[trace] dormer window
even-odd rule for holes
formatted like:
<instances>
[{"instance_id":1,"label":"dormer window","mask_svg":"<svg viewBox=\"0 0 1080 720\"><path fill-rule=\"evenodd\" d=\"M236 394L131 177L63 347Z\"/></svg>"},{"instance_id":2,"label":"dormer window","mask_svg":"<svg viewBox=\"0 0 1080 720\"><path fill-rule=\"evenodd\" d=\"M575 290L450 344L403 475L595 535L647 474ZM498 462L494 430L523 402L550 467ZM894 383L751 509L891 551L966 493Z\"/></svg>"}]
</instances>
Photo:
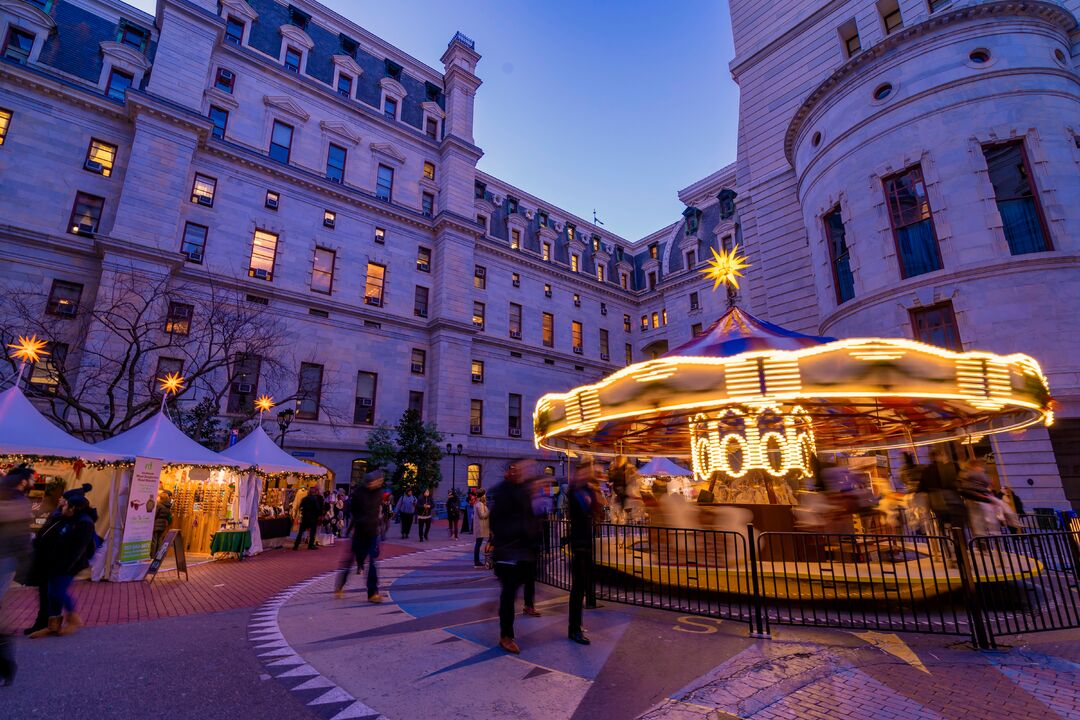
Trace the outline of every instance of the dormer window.
<instances>
[{"instance_id":1,"label":"dormer window","mask_svg":"<svg viewBox=\"0 0 1080 720\"><path fill-rule=\"evenodd\" d=\"M399 64L388 59L385 62L386 77L387 76L400 82L403 67Z\"/></svg>"},{"instance_id":2,"label":"dormer window","mask_svg":"<svg viewBox=\"0 0 1080 720\"><path fill-rule=\"evenodd\" d=\"M226 17L225 36L226 41L236 45L242 45L245 27L244 22L235 16L230 15Z\"/></svg>"},{"instance_id":3,"label":"dormer window","mask_svg":"<svg viewBox=\"0 0 1080 720\"><path fill-rule=\"evenodd\" d=\"M284 60L284 65L287 70L295 73L299 73L302 59L302 55L299 50L289 45L286 50Z\"/></svg>"},{"instance_id":4,"label":"dormer window","mask_svg":"<svg viewBox=\"0 0 1080 720\"><path fill-rule=\"evenodd\" d=\"M358 48L358 42L343 34L339 36L342 51L347 55L353 58Z\"/></svg>"},{"instance_id":5,"label":"dormer window","mask_svg":"<svg viewBox=\"0 0 1080 720\"><path fill-rule=\"evenodd\" d=\"M426 99L431 102L437 102L442 92L439 86L430 82L425 82Z\"/></svg>"},{"instance_id":6,"label":"dormer window","mask_svg":"<svg viewBox=\"0 0 1080 720\"><path fill-rule=\"evenodd\" d=\"M572 242L575 238L575 233L576 229L574 225L567 223L566 228L567 235L568 241Z\"/></svg>"},{"instance_id":7,"label":"dormer window","mask_svg":"<svg viewBox=\"0 0 1080 720\"><path fill-rule=\"evenodd\" d=\"M9 26L8 32L6 37L2 54L3 59L12 62L20 64L28 64L35 40L34 35L12 26Z\"/></svg>"},{"instance_id":8,"label":"dormer window","mask_svg":"<svg viewBox=\"0 0 1080 720\"><path fill-rule=\"evenodd\" d=\"M384 100L383 112L387 119L393 121L397 119L398 105L398 101L395 99L387 96Z\"/></svg>"},{"instance_id":9,"label":"dormer window","mask_svg":"<svg viewBox=\"0 0 1080 720\"><path fill-rule=\"evenodd\" d=\"M293 6L289 6L289 23L305 31L310 20L310 15Z\"/></svg>"},{"instance_id":10,"label":"dormer window","mask_svg":"<svg viewBox=\"0 0 1080 720\"><path fill-rule=\"evenodd\" d=\"M654 260L658 260L658 243L653 243L648 246L649 258Z\"/></svg>"},{"instance_id":11,"label":"dormer window","mask_svg":"<svg viewBox=\"0 0 1080 720\"><path fill-rule=\"evenodd\" d=\"M597 235L593 235L591 239L592 245L592 249L595 253L600 251L600 237Z\"/></svg>"},{"instance_id":12,"label":"dormer window","mask_svg":"<svg viewBox=\"0 0 1080 720\"><path fill-rule=\"evenodd\" d=\"M133 80L133 75L114 69L110 73L106 89L106 93L109 98L123 102L126 97L126 90L131 87Z\"/></svg>"},{"instance_id":13,"label":"dormer window","mask_svg":"<svg viewBox=\"0 0 1080 720\"><path fill-rule=\"evenodd\" d=\"M123 44L134 48L141 52L145 52L148 36L148 32L144 29L126 21L122 20L117 35L117 41Z\"/></svg>"},{"instance_id":14,"label":"dormer window","mask_svg":"<svg viewBox=\"0 0 1080 720\"><path fill-rule=\"evenodd\" d=\"M351 98L353 81L351 77L343 73L338 74L337 89L337 93L341 96L347 98Z\"/></svg>"},{"instance_id":15,"label":"dormer window","mask_svg":"<svg viewBox=\"0 0 1080 720\"><path fill-rule=\"evenodd\" d=\"M549 220L549 216L547 212L542 210L538 210L537 215L539 226L542 228L547 227Z\"/></svg>"},{"instance_id":16,"label":"dormer window","mask_svg":"<svg viewBox=\"0 0 1080 720\"><path fill-rule=\"evenodd\" d=\"M903 21L899 5L898 0L878 0L877 6L881 19L885 34L889 35L898 30L903 28Z\"/></svg>"},{"instance_id":17,"label":"dormer window","mask_svg":"<svg viewBox=\"0 0 1080 720\"><path fill-rule=\"evenodd\" d=\"M485 199L487 188L486 184L480 181L474 181L474 199Z\"/></svg>"},{"instance_id":18,"label":"dormer window","mask_svg":"<svg viewBox=\"0 0 1080 720\"><path fill-rule=\"evenodd\" d=\"M685 219L686 235L692 235L698 232L700 220L700 212L697 208L689 207L683 212Z\"/></svg>"},{"instance_id":19,"label":"dormer window","mask_svg":"<svg viewBox=\"0 0 1080 720\"><path fill-rule=\"evenodd\" d=\"M508 214L518 214L519 204L517 198L507 197L507 210Z\"/></svg>"}]
</instances>

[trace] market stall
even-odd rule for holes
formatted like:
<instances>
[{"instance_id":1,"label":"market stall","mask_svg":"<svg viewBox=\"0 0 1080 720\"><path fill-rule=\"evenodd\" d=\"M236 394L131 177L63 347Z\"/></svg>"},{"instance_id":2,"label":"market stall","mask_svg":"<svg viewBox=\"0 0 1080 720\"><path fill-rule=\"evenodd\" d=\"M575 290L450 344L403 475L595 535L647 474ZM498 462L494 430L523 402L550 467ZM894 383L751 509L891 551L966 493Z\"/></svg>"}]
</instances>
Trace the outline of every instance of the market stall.
<instances>
[{"instance_id":1,"label":"market stall","mask_svg":"<svg viewBox=\"0 0 1080 720\"><path fill-rule=\"evenodd\" d=\"M104 451L157 460L162 463L157 497L130 498L130 504L160 502L171 495L171 520L166 528L179 530L188 554L210 554L214 533L246 529L249 515L241 506L241 482L245 475L246 466L203 447L179 430L162 411L139 425L94 446ZM121 571L119 539L124 533L116 532L116 541L108 544L113 578L123 580L140 579L139 569ZM132 472L127 472L119 484L114 500L116 509L128 509ZM124 521L118 511L114 516L117 523Z\"/></svg>"},{"instance_id":2,"label":"market stall","mask_svg":"<svg viewBox=\"0 0 1080 720\"><path fill-rule=\"evenodd\" d=\"M289 485L297 481L304 482L321 480L326 474L326 469L303 461L291 456L278 447L259 425L238 443L223 451L220 455L250 468L241 499L241 506L248 517L257 518L257 522L249 524L251 540L250 554L262 552L262 537L268 538L288 536L291 529L291 517L288 512L286 490Z\"/></svg>"}]
</instances>

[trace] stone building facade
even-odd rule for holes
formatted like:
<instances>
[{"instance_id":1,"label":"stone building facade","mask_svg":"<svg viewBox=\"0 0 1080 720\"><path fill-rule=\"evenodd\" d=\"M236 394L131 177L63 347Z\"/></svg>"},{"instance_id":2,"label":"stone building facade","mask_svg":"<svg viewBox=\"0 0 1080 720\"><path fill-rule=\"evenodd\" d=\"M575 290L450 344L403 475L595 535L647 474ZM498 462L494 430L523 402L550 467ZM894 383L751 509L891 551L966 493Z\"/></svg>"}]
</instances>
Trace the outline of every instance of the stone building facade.
<instances>
[{"instance_id":1,"label":"stone building facade","mask_svg":"<svg viewBox=\"0 0 1080 720\"><path fill-rule=\"evenodd\" d=\"M235 363L221 411L242 416L256 393L304 397L285 446L332 469L341 483L361 467L368 432L414 406L464 452L446 461L445 476L494 483L510 458L533 454L530 414L540 394L576 386L687 341L721 314L725 302L696 272L714 249L740 243L753 261L742 302L763 318L803 331L834 335L913 336L958 347L1029 352L1042 362L1061 406L1056 427L999 439L1008 479L1033 504L1063 506L1079 497L1080 374L1075 357L1079 307L1077 176L1075 22L1080 3L731 0L736 56L730 66L741 92L738 161L678 192L686 211L646 238L625 239L477 169L483 138L473 137L473 103L483 96L473 41L459 34L451 40L436 70L328 9L308 0L160 0L153 17L115 0L0 0L4 63L0 63L0 282L8 293L28 285L86 307L101 301L122 273L135 272L236 292L284 326L290 372L276 379ZM79 337L74 337L66 362L77 369ZM560 458L548 454L543 463L561 475Z\"/></svg>"}]
</instances>

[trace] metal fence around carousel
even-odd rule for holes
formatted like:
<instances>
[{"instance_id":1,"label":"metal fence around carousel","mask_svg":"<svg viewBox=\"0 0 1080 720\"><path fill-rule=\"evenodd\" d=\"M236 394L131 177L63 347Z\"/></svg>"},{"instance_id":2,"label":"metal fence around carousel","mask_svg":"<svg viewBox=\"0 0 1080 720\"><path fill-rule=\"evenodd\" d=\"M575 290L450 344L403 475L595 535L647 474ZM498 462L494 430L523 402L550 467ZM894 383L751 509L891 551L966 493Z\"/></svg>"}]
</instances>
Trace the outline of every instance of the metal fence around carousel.
<instances>
[{"instance_id":1,"label":"metal fence around carousel","mask_svg":"<svg viewBox=\"0 0 1080 720\"><path fill-rule=\"evenodd\" d=\"M847 534L800 532L765 532L677 528L603 523L595 526L593 586L588 594L595 599L745 622L754 635L768 635L771 624L968 636L977 648L995 647L998 636L1080 627L1080 528L966 538L958 528L938 535ZM567 590L570 585L569 554L566 547L567 521L547 521L537 580Z\"/></svg>"}]
</instances>

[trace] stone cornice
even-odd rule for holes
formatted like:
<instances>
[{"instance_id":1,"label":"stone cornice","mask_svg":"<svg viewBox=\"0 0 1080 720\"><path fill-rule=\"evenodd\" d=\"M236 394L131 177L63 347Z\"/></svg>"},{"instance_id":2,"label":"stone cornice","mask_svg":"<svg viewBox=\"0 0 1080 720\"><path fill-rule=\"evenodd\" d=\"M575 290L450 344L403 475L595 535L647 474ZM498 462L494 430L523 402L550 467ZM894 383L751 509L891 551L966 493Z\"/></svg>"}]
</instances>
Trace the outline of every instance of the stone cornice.
<instances>
[{"instance_id":1,"label":"stone cornice","mask_svg":"<svg viewBox=\"0 0 1080 720\"><path fill-rule=\"evenodd\" d=\"M150 115L162 121L191 131L201 138L205 138L210 135L213 126L208 118L193 113L172 103L160 99L143 91L128 89L127 94L126 106L129 116L133 119L142 114Z\"/></svg>"},{"instance_id":2,"label":"stone cornice","mask_svg":"<svg viewBox=\"0 0 1080 720\"><path fill-rule=\"evenodd\" d=\"M264 105L281 111L305 122L310 118L310 114L306 111L288 96L273 96L267 95L263 97Z\"/></svg>"},{"instance_id":3,"label":"stone cornice","mask_svg":"<svg viewBox=\"0 0 1080 720\"><path fill-rule=\"evenodd\" d=\"M784 148L787 159L794 167L794 145L805 120L825 97L855 74L868 69L879 59L912 40L925 35L943 26L962 21L1011 15L1036 18L1057 26L1066 33L1076 27L1076 19L1063 7L1041 0L1006 0L964 6L934 14L928 19L915 25L906 27L859 53L835 71L810 93L796 111L789 124L785 135Z\"/></svg>"},{"instance_id":4,"label":"stone cornice","mask_svg":"<svg viewBox=\"0 0 1080 720\"><path fill-rule=\"evenodd\" d=\"M601 284L594 276L570 271L569 266L543 261L540 255L534 252L521 250L513 250L501 240L481 235L476 243L476 248L505 259L512 264L523 265L540 275L558 279L571 284L576 284L582 288L602 293L613 299L623 302L635 302L630 291L624 291L617 284L610 282L610 278Z\"/></svg>"},{"instance_id":5,"label":"stone cornice","mask_svg":"<svg viewBox=\"0 0 1080 720\"><path fill-rule=\"evenodd\" d=\"M455 135L445 135L440 145L440 149L444 157L451 153L456 153L470 161L470 164L475 165L484 154L482 150L477 146Z\"/></svg>"},{"instance_id":6,"label":"stone cornice","mask_svg":"<svg viewBox=\"0 0 1080 720\"><path fill-rule=\"evenodd\" d=\"M107 99L96 87L80 86L59 79L38 69L12 63L0 62L0 77L15 84L51 97L57 98L80 107L122 119L128 118L128 112L124 105Z\"/></svg>"},{"instance_id":7,"label":"stone cornice","mask_svg":"<svg viewBox=\"0 0 1080 720\"><path fill-rule=\"evenodd\" d=\"M431 115L440 119L445 119L445 112L436 102L430 101L426 101L420 104L422 109Z\"/></svg>"},{"instance_id":8,"label":"stone cornice","mask_svg":"<svg viewBox=\"0 0 1080 720\"><path fill-rule=\"evenodd\" d=\"M309 35L297 26L289 24L281 25L278 31L287 42L291 42L302 47L307 50L314 48L314 42Z\"/></svg>"},{"instance_id":9,"label":"stone cornice","mask_svg":"<svg viewBox=\"0 0 1080 720\"><path fill-rule=\"evenodd\" d=\"M319 122L321 130L325 133L333 135L337 138L353 145L358 145L361 141L361 136L353 130L347 124L340 122L323 120Z\"/></svg>"},{"instance_id":10,"label":"stone cornice","mask_svg":"<svg viewBox=\"0 0 1080 720\"><path fill-rule=\"evenodd\" d=\"M399 82L390 77L384 77L379 80L379 84L382 90L387 94L400 100L406 96L407 92L403 85Z\"/></svg>"},{"instance_id":11,"label":"stone cornice","mask_svg":"<svg viewBox=\"0 0 1080 720\"><path fill-rule=\"evenodd\" d=\"M240 17L250 22L258 18L258 14L248 3L243 0L221 0L222 18L230 14Z\"/></svg>"},{"instance_id":12,"label":"stone cornice","mask_svg":"<svg viewBox=\"0 0 1080 720\"><path fill-rule=\"evenodd\" d=\"M53 30L56 25L52 17L38 8L26 2L10 0L2 0L0 4L0 13L17 18L25 25L30 29L49 31Z\"/></svg>"},{"instance_id":13,"label":"stone cornice","mask_svg":"<svg viewBox=\"0 0 1080 720\"><path fill-rule=\"evenodd\" d=\"M204 95L211 104L235 110L239 108L239 104L232 95L221 90L215 87L210 87L204 90Z\"/></svg>"},{"instance_id":14,"label":"stone cornice","mask_svg":"<svg viewBox=\"0 0 1080 720\"><path fill-rule=\"evenodd\" d=\"M102 41L99 46L104 57L108 57L113 59L114 63L121 67L127 66L141 70L146 70L152 65L144 54L129 46L115 41Z\"/></svg>"},{"instance_id":15,"label":"stone cornice","mask_svg":"<svg viewBox=\"0 0 1080 720\"><path fill-rule=\"evenodd\" d=\"M434 218L433 229L436 234L440 234L452 230L463 234L472 238L480 238L485 237L483 229L473 221L458 215L452 212L443 210Z\"/></svg>"},{"instance_id":16,"label":"stone cornice","mask_svg":"<svg viewBox=\"0 0 1080 720\"><path fill-rule=\"evenodd\" d=\"M342 71L358 79L363 74L363 70L358 64L353 57L341 54L332 56L332 61L333 65Z\"/></svg>"}]
</instances>

